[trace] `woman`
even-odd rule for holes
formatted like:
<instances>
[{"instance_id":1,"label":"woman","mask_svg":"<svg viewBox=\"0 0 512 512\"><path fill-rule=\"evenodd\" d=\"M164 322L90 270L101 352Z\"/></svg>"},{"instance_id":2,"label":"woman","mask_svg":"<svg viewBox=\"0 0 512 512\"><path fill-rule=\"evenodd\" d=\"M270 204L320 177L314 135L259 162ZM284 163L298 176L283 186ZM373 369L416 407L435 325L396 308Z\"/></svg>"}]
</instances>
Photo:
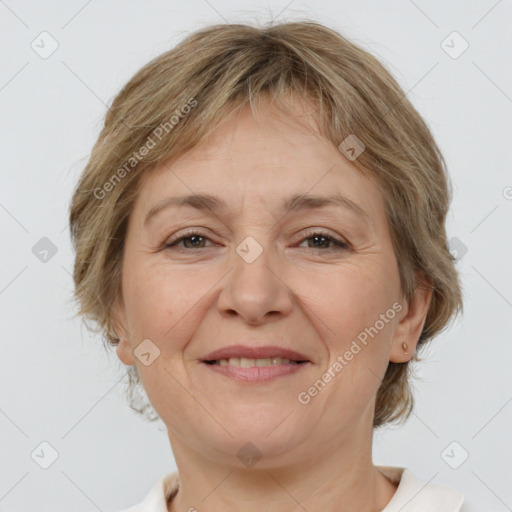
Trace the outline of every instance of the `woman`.
<instances>
[{"instance_id":1,"label":"woman","mask_svg":"<svg viewBox=\"0 0 512 512\"><path fill-rule=\"evenodd\" d=\"M448 249L444 224L451 197L445 163L430 131L392 76L375 58L334 31L314 22L294 22L259 28L243 25L219 25L200 30L142 68L118 94L107 114L105 124L73 196L69 215L76 256L74 278L80 314L98 324L130 373L129 397L141 384L153 408L166 425L178 471L160 478L143 503L129 510L140 512L338 510L346 512L460 512L464 498L459 492L436 483L425 483L406 468L375 466L372 461L372 429L410 416L413 402L408 382L408 369L420 349L446 327L453 315L462 310L461 290L453 258Z\"/></svg>"}]
</instances>

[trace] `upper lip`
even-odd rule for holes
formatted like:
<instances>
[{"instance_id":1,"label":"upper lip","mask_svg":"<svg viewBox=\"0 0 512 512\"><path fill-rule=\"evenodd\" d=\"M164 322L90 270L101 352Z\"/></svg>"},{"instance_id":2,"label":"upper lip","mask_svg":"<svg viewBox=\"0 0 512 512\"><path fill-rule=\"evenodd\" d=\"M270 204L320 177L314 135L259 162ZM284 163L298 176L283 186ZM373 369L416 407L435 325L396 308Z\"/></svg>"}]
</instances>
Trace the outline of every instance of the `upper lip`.
<instances>
[{"instance_id":1,"label":"upper lip","mask_svg":"<svg viewBox=\"0 0 512 512\"><path fill-rule=\"evenodd\" d=\"M260 346L262 347L239 345L232 345L213 351L203 358L203 361L217 361L222 359L237 358L260 359L275 357L280 357L285 359L289 359L293 361L309 361L308 357L296 351L276 346Z\"/></svg>"}]
</instances>

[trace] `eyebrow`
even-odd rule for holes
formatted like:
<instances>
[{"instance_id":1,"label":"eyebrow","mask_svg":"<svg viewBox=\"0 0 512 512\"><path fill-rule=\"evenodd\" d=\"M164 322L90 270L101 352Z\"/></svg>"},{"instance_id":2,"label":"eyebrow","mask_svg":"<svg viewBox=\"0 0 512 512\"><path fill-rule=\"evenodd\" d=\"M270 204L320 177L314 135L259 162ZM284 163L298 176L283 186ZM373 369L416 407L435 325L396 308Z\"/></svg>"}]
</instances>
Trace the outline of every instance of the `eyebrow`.
<instances>
[{"instance_id":1,"label":"eyebrow","mask_svg":"<svg viewBox=\"0 0 512 512\"><path fill-rule=\"evenodd\" d=\"M293 196L286 200L282 206L283 213L297 212L304 210L317 209L330 206L340 206L354 213L363 220L368 221L370 220L369 214L356 203L347 197L340 194L336 194L325 196L318 196L302 194L298 194ZM155 204L149 211L144 221L144 225L147 225L151 219L161 212L170 208L186 206L191 207L200 211L209 211L215 214L220 213L226 210L227 206L226 202L219 198L208 194L199 195L194 193L193 195L170 197L163 199Z\"/></svg>"}]
</instances>

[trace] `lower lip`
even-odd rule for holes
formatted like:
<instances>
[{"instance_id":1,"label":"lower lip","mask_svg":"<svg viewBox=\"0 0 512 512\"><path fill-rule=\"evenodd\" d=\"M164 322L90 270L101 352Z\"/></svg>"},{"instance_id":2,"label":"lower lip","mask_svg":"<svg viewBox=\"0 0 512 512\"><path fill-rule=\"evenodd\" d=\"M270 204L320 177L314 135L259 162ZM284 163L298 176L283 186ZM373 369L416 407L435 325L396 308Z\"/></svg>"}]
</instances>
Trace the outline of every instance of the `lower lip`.
<instances>
[{"instance_id":1,"label":"lower lip","mask_svg":"<svg viewBox=\"0 0 512 512\"><path fill-rule=\"evenodd\" d=\"M226 376L234 380L242 382L259 382L270 381L278 378L295 374L311 364L308 362L297 364L285 364L262 367L239 367L230 365L208 364L203 362L204 365L213 371Z\"/></svg>"}]
</instances>

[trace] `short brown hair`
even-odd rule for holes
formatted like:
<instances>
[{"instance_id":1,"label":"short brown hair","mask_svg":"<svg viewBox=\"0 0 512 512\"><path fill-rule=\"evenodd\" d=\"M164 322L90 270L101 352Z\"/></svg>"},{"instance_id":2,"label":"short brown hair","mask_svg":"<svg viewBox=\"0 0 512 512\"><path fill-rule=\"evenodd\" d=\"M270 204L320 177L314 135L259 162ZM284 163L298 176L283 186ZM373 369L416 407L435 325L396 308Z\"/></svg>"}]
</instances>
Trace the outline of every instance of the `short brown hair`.
<instances>
[{"instance_id":1,"label":"short brown hair","mask_svg":"<svg viewBox=\"0 0 512 512\"><path fill-rule=\"evenodd\" d=\"M123 250L127 224L144 172L194 147L222 120L248 103L256 111L264 97L294 117L289 98L296 97L315 105L320 132L337 146L351 134L364 143L365 149L352 163L379 186L383 194L404 297L410 302L417 286L432 286L432 298L418 346L418 350L447 326L452 316L463 309L462 294L454 258L448 249L444 223L451 199L451 189L444 159L427 125L390 73L376 58L332 29L313 21L273 24L260 28L243 24L225 24L207 27L191 34L174 48L160 55L141 68L118 93L106 115L104 125L74 192L70 207L70 231L75 254L74 272L75 296L83 320L91 319L104 335L105 348L116 344L111 312L120 291ZM404 421L412 413L413 401L408 379L410 363L390 363L376 396L374 427L396 420ZM136 392L141 383L135 366L130 366L127 394L132 408L143 414L152 407L148 404L136 405ZM150 141L155 143L148 152Z\"/></svg>"}]
</instances>

